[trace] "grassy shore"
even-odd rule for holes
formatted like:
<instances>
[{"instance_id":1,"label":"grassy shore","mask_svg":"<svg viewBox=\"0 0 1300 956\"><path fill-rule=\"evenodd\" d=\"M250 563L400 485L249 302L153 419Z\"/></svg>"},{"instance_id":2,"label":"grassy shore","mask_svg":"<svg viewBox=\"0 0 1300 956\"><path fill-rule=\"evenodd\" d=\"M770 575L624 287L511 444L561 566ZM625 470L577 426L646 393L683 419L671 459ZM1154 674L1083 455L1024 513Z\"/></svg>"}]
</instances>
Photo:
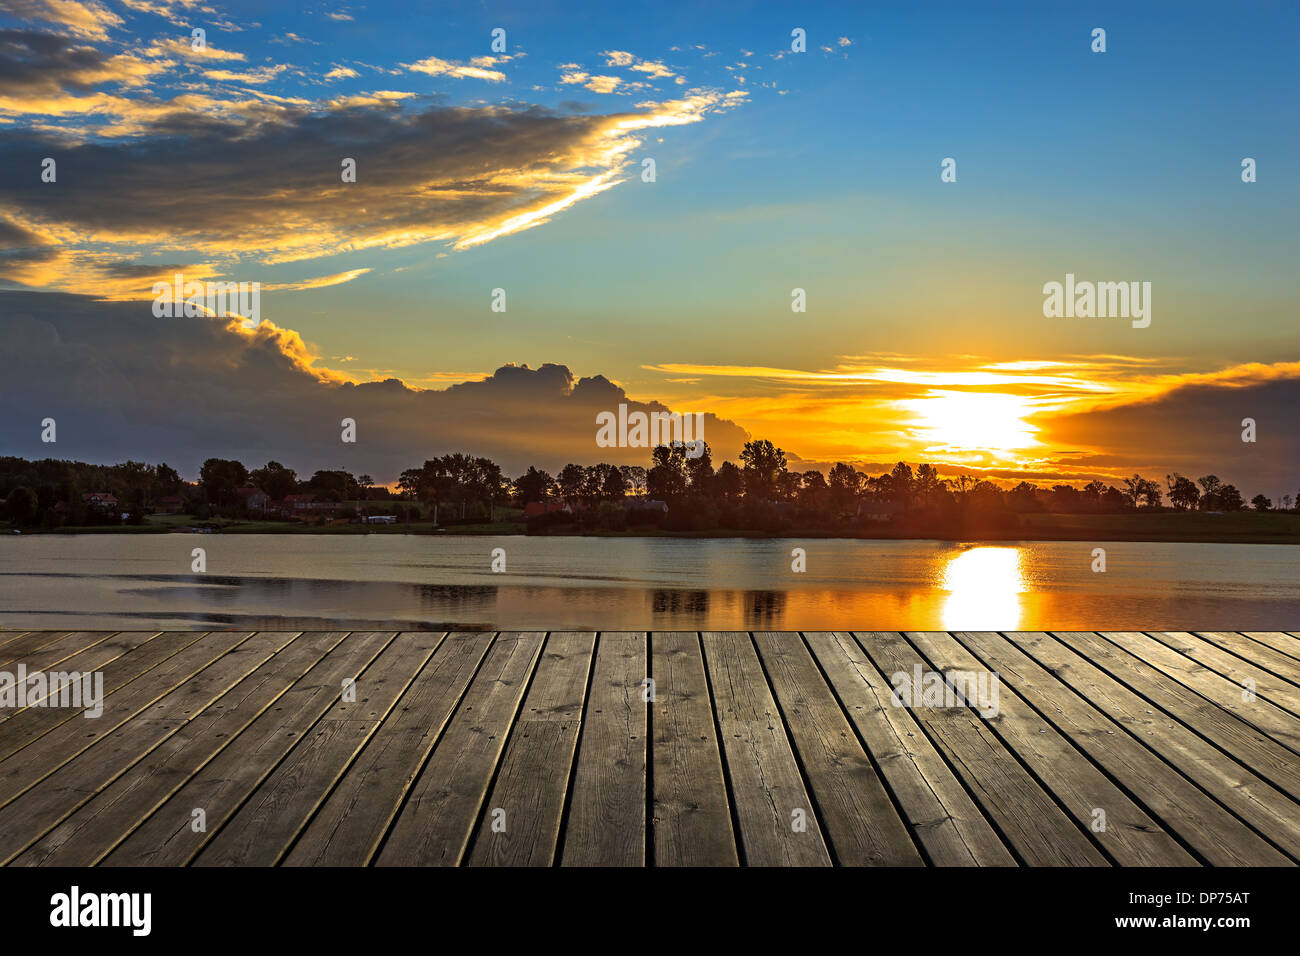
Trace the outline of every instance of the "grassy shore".
<instances>
[{"instance_id":1,"label":"grassy shore","mask_svg":"<svg viewBox=\"0 0 1300 956\"><path fill-rule=\"evenodd\" d=\"M1220 514L1193 512L1124 513L1120 514L1022 514L1016 526L970 533L884 524L841 530L791 528L772 533L750 530L672 531L643 526L631 530L590 532L590 536L612 537L745 538L801 537L810 538L913 539L1016 541L1041 540L1175 541L1183 542L1300 544L1300 512L1240 512ZM441 526L425 521L389 525L341 524L310 525L296 522L245 520L218 518L200 521L187 515L150 516L142 525L66 527L50 532L27 531L23 533L88 534L117 533L143 534L191 531L199 527L217 533L250 534L343 534L513 535L526 533L526 523L516 517L492 523ZM564 535L579 533L560 529L549 533Z\"/></svg>"}]
</instances>

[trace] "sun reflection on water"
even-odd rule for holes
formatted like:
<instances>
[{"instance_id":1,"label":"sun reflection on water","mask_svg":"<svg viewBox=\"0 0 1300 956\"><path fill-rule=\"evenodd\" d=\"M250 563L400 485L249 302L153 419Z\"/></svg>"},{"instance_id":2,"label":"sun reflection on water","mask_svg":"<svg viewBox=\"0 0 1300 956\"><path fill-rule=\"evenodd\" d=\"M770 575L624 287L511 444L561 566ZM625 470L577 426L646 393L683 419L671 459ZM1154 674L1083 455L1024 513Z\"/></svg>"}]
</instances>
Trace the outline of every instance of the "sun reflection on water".
<instances>
[{"instance_id":1,"label":"sun reflection on water","mask_svg":"<svg viewBox=\"0 0 1300 956\"><path fill-rule=\"evenodd\" d=\"M941 573L939 587L949 593L942 610L944 630L1016 630L1020 628L1023 611L1021 595L1028 590L1022 564L1023 551L1019 547L972 547L948 561Z\"/></svg>"}]
</instances>

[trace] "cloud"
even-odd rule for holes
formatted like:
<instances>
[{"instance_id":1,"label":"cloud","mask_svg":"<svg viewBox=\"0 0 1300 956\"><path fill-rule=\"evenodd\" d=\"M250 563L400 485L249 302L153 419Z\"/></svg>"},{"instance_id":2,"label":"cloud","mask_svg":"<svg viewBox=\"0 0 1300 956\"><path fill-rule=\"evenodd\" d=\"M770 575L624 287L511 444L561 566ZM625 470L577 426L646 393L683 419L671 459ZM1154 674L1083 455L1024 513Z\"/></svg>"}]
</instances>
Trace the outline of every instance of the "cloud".
<instances>
[{"instance_id":1,"label":"cloud","mask_svg":"<svg viewBox=\"0 0 1300 956\"><path fill-rule=\"evenodd\" d=\"M632 70L648 74L652 78L670 78L677 77L675 73L666 67L663 63L655 61L643 61L632 66Z\"/></svg>"},{"instance_id":2,"label":"cloud","mask_svg":"<svg viewBox=\"0 0 1300 956\"><path fill-rule=\"evenodd\" d=\"M652 78L674 78L677 74L659 61L645 60L625 51L610 50L602 53L607 66L626 68L647 74Z\"/></svg>"},{"instance_id":3,"label":"cloud","mask_svg":"<svg viewBox=\"0 0 1300 956\"><path fill-rule=\"evenodd\" d=\"M371 268L359 268L340 273L308 279L282 283L263 283L260 291L298 291L329 287L346 283L370 272Z\"/></svg>"},{"instance_id":4,"label":"cloud","mask_svg":"<svg viewBox=\"0 0 1300 956\"><path fill-rule=\"evenodd\" d=\"M589 81L584 84L585 88L594 92L604 94L611 94L616 90L622 81L620 78L609 76L592 76Z\"/></svg>"},{"instance_id":5,"label":"cloud","mask_svg":"<svg viewBox=\"0 0 1300 956\"><path fill-rule=\"evenodd\" d=\"M423 73L433 76L449 76L460 79L473 78L502 83L506 78L504 73L479 66L461 64L431 56L412 64L403 63L402 66L411 71Z\"/></svg>"},{"instance_id":6,"label":"cloud","mask_svg":"<svg viewBox=\"0 0 1300 956\"><path fill-rule=\"evenodd\" d=\"M35 20L60 26L70 34L79 37L98 40L108 39L108 30L123 24L122 18L97 0L5 0L5 12L21 20Z\"/></svg>"},{"instance_id":7,"label":"cloud","mask_svg":"<svg viewBox=\"0 0 1300 956\"><path fill-rule=\"evenodd\" d=\"M568 85L581 85L594 92L604 94L613 94L623 82L621 78L612 76L594 76L582 71L572 71L561 74L560 83Z\"/></svg>"},{"instance_id":8,"label":"cloud","mask_svg":"<svg viewBox=\"0 0 1300 956\"><path fill-rule=\"evenodd\" d=\"M6 369L0 388L6 412L0 427L5 452L35 458L56 456L90 461L165 460L192 478L206 457L235 457L254 467L272 458L304 472L343 466L385 481L431 457L458 450L493 458L512 476L535 464L554 473L567 462L649 464L649 450L596 447L596 414L627 403L632 410L669 411L665 404L631 399L620 386L599 375L577 379L565 365L503 366L481 381L463 381L444 388L415 389L398 380L355 382L347 375L322 368L298 334L265 320L257 330L210 318L154 318L148 303L100 302L75 294L0 292L0 365ZM717 459L736 456L748 433L731 422L706 413L704 433ZM58 449L41 443L35 423L52 416L58 422ZM339 422L347 416L358 422L358 444L341 444Z\"/></svg>"},{"instance_id":9,"label":"cloud","mask_svg":"<svg viewBox=\"0 0 1300 956\"><path fill-rule=\"evenodd\" d=\"M254 68L243 72L226 70L205 70L202 75L215 81L261 84L268 83L288 68L284 65L273 65Z\"/></svg>"},{"instance_id":10,"label":"cloud","mask_svg":"<svg viewBox=\"0 0 1300 956\"><path fill-rule=\"evenodd\" d=\"M1300 498L1300 434L1295 427L1295 410L1300 407L1300 363L1292 362L1273 366L1243 366L1214 373L1171 378L1173 384L1157 396L1046 419L1041 438L1055 449L1059 458L1077 468L1143 473L1148 478L1176 471L1194 478L1211 473L1237 485L1247 498L1260 491L1275 499L1284 492ZM1258 439L1252 443L1242 441L1244 418L1255 419Z\"/></svg>"},{"instance_id":11,"label":"cloud","mask_svg":"<svg viewBox=\"0 0 1300 956\"><path fill-rule=\"evenodd\" d=\"M1136 471L1157 478L1173 470L1202 475L1212 471L1244 488L1292 487L1300 483L1300 441L1289 424L1300 396L1300 362L1255 363L1202 372L1175 372L1176 360L1108 355L990 363L968 356L949 361L887 355L845 358L834 368L810 370L771 367L666 363L642 367L675 378L722 379L735 383L726 395L714 395L705 400L716 412L739 420L780 444L797 444L804 458L822 465L842 459L866 467L885 459L933 462L945 473L975 470L989 476L1036 481L1100 477L1111 482ZM1242 418L1255 417L1262 437L1255 445L1241 442ZM994 447L979 448L981 431L995 434Z\"/></svg>"},{"instance_id":12,"label":"cloud","mask_svg":"<svg viewBox=\"0 0 1300 956\"><path fill-rule=\"evenodd\" d=\"M439 242L462 249L540 225L565 208L616 185L642 130L693 123L732 104L723 94L708 91L619 113L574 115L533 107L401 107L404 92L392 91L335 99L325 108L270 99L241 107L241 118L161 111L150 118L147 135L119 140L75 143L30 130L0 129L0 168L21 168L41 156L56 157L60 174L56 189L35 175L0 179L0 207L29 240L23 274L9 273L17 281L78 291L95 290L74 267L77 251L109 249L117 259L136 259L144 248L192 261L255 258L267 263L298 261L347 252ZM357 160L357 182L342 183L339 166L344 157Z\"/></svg>"},{"instance_id":13,"label":"cloud","mask_svg":"<svg viewBox=\"0 0 1300 956\"><path fill-rule=\"evenodd\" d=\"M241 52L219 49L208 42L196 49L190 39L178 37L156 39L145 53L149 56L159 56L168 55L185 57L198 60L243 61L247 58Z\"/></svg>"},{"instance_id":14,"label":"cloud","mask_svg":"<svg viewBox=\"0 0 1300 956\"><path fill-rule=\"evenodd\" d=\"M185 12L197 10L206 14L214 13L213 8L203 5L203 0L121 0L122 5L136 13L147 13L167 20L174 25L186 27L191 23Z\"/></svg>"},{"instance_id":15,"label":"cloud","mask_svg":"<svg viewBox=\"0 0 1300 956\"><path fill-rule=\"evenodd\" d=\"M28 112L34 100L58 96L68 90L83 92L105 84L136 88L169 67L168 61L123 54L108 55L75 39L36 31L2 29L0 33L0 112ZM165 48L156 45L149 57L156 57L166 52Z\"/></svg>"},{"instance_id":16,"label":"cloud","mask_svg":"<svg viewBox=\"0 0 1300 956\"><path fill-rule=\"evenodd\" d=\"M149 94L149 82L173 74L180 63L170 56L177 50L174 40L156 40L140 57L129 54L109 55L74 38L24 30L0 30L0 123L22 117L36 125L30 132L56 135L61 144L97 137L130 138L165 124L180 125L193 116L223 116L233 123L257 124L280 107L267 94L253 93L238 99L189 92L164 101ZM206 53L187 52L186 58L202 61L241 60L243 55L210 50ZM8 135L22 135L14 129Z\"/></svg>"},{"instance_id":17,"label":"cloud","mask_svg":"<svg viewBox=\"0 0 1300 956\"><path fill-rule=\"evenodd\" d=\"M351 78L355 78L359 76L358 72L348 67L341 66L337 66L324 75L324 79L331 80Z\"/></svg>"}]
</instances>

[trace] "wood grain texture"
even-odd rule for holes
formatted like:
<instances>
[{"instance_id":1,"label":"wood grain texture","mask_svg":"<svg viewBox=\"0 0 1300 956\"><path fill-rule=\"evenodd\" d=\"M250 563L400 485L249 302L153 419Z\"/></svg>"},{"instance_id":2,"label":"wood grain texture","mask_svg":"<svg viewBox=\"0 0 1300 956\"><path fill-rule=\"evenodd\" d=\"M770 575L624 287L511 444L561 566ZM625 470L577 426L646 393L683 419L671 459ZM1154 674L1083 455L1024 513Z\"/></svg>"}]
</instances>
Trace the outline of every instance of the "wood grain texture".
<instances>
[{"instance_id":1,"label":"wood grain texture","mask_svg":"<svg viewBox=\"0 0 1300 956\"><path fill-rule=\"evenodd\" d=\"M23 866L828 866L1190 866L1286 866L1300 863L1300 641L1287 633L697 632L40 632L0 632L0 658L45 672L98 673L104 679L103 715L92 720L52 694L0 709L0 863ZM983 674L998 693L992 701L961 692L967 676ZM919 668L933 696L901 697Z\"/></svg>"},{"instance_id":2,"label":"wood grain texture","mask_svg":"<svg viewBox=\"0 0 1300 956\"><path fill-rule=\"evenodd\" d=\"M545 634L498 634L492 649L443 736L422 769L381 848L375 863L385 866L455 866L461 863L545 640Z\"/></svg>"},{"instance_id":3,"label":"wood grain texture","mask_svg":"<svg viewBox=\"0 0 1300 956\"><path fill-rule=\"evenodd\" d=\"M829 866L832 861L812 799L806 788L782 720L772 696L749 634L708 632L701 635L715 704L746 864L760 866Z\"/></svg>"},{"instance_id":4,"label":"wood grain texture","mask_svg":"<svg viewBox=\"0 0 1300 956\"><path fill-rule=\"evenodd\" d=\"M586 715L582 723L579 751L561 861L564 866L642 866L646 859L647 702L645 682L650 675L645 633L606 633L599 635Z\"/></svg>"},{"instance_id":5,"label":"wood grain texture","mask_svg":"<svg viewBox=\"0 0 1300 956\"><path fill-rule=\"evenodd\" d=\"M658 632L651 635L652 669L656 695L651 710L653 741L652 847L656 866L738 866L739 860L723 764L700 640L696 633Z\"/></svg>"},{"instance_id":6,"label":"wood grain texture","mask_svg":"<svg viewBox=\"0 0 1300 956\"><path fill-rule=\"evenodd\" d=\"M542 656L502 759L468 861L474 866L548 866L554 863L596 641L593 633L551 633L547 638Z\"/></svg>"}]
</instances>

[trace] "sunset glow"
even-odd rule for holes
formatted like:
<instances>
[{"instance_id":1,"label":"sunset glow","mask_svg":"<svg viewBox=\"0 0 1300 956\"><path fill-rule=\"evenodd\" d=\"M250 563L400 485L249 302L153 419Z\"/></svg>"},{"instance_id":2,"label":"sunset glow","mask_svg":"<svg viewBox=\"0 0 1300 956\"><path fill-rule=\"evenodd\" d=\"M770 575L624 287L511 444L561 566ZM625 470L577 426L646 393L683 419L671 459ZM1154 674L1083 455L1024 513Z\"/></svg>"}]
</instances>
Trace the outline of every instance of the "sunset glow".
<instances>
[{"instance_id":1,"label":"sunset glow","mask_svg":"<svg viewBox=\"0 0 1300 956\"><path fill-rule=\"evenodd\" d=\"M1035 428L1025 420L1033 409L1028 399L1016 395L989 393L970 393L935 390L930 397L899 403L915 414L914 436L929 445L928 450L992 451L1006 456L1011 452L1029 447L1037 443L1034 437Z\"/></svg>"},{"instance_id":2,"label":"sunset glow","mask_svg":"<svg viewBox=\"0 0 1300 956\"><path fill-rule=\"evenodd\" d=\"M380 4L360 17L288 9L261 17L185 4L41 1L1 14L0 166L27 172L0 181L0 294L10 295L11 375L23 397L13 421L41 420L58 408L61 381L94 381L104 422L82 429L194 471L212 453L181 409L192 405L233 455L300 456L300 467L339 467L338 455L320 450L313 414L277 415L249 435L245 403L215 404L209 395L276 396L276 405L366 419L364 472L391 485L408 457L461 450L490 457L512 471L593 459L645 465L643 454L595 445L594 415L629 402L709 416L706 434L715 468L756 438L773 442L795 470L828 472L838 461L875 476L904 461L1009 487L1195 473L1290 495L1296 438L1274 426L1294 409L1300 377L1289 305L1295 200L1281 176L1242 181L1238 158L1204 150L1187 130L1269 122L1296 95L1292 61L1262 17L1238 25L1252 68L1187 81L1155 112L1130 113L1131 103L1163 102L1167 80L1206 37L1199 17L1159 18L1160 56L1142 63L1112 120L1066 157L1053 145L1075 137L1079 112L1110 105L1081 95L1074 64L1061 73L1071 18L1033 6L1023 38L966 15L928 46L884 42L931 28L914 13L842 9L808 29L808 50L794 53L785 12L755 8L739 18L629 22L626 8L596 4L569 24L502 26L482 5L449 32L437 5L415 11ZM136 327L158 281L257 283L262 329L168 320ZM1045 312L1044 283L1075 276L1119 302L1117 282L1144 288L1143 324L1090 309ZM1113 163L1139 135L1186 158L1177 189L1148 188L1138 171ZM965 56L991 43L1004 53L988 75L998 94L972 80ZM1293 130L1241 149L1289 157ZM1260 421L1268 455L1239 440L1244 417ZM1027 141L1022 118L1040 114L1043 96L1061 105ZM1152 27L1137 9L1109 25L1124 36ZM1029 178L990 164L1013 143ZM888 109L877 99L883 77L900 79ZM1242 224L1233 242L1213 244L1226 220ZM1029 37L1045 32L1063 46L1049 50ZM1111 61L1078 48L1091 70ZM1061 183L1090 184L1083 201Z\"/></svg>"},{"instance_id":3,"label":"sunset glow","mask_svg":"<svg viewBox=\"0 0 1300 956\"><path fill-rule=\"evenodd\" d=\"M942 572L939 587L950 594L942 610L943 627L950 628L1013 630L1019 628L1022 614L1021 596L1027 589L1023 574L1021 549L1012 547L976 547L965 551L948 561Z\"/></svg>"}]
</instances>

